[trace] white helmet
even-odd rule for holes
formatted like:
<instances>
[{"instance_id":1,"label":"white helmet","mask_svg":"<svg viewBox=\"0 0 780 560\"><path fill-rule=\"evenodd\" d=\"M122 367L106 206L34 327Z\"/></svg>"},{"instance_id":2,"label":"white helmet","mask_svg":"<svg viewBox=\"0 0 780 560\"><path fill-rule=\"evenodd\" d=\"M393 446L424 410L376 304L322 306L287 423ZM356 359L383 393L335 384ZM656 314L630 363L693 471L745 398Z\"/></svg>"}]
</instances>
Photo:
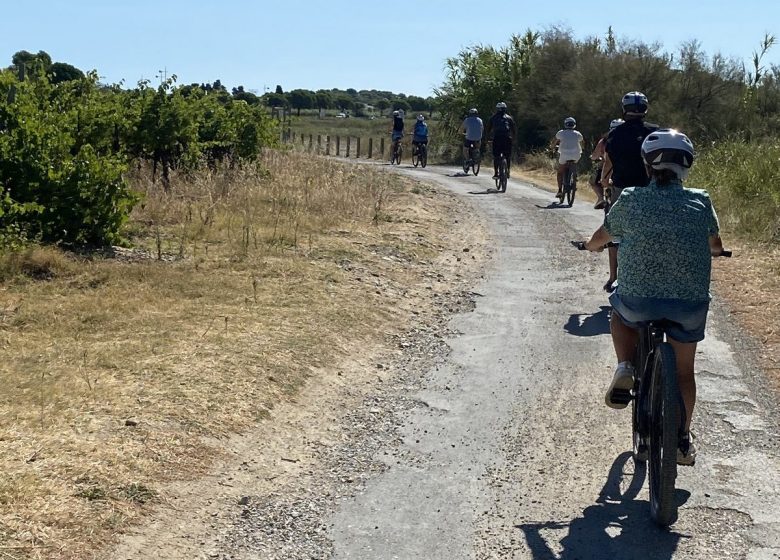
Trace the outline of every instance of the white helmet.
<instances>
[{"instance_id":1,"label":"white helmet","mask_svg":"<svg viewBox=\"0 0 780 560\"><path fill-rule=\"evenodd\" d=\"M425 119L424 115L421 114L417 116L417 121L421 122L425 120Z\"/></svg>"},{"instance_id":2,"label":"white helmet","mask_svg":"<svg viewBox=\"0 0 780 560\"><path fill-rule=\"evenodd\" d=\"M635 91L624 94L621 102L624 115L637 116L642 116L646 114L648 109L649 104L646 95L641 92Z\"/></svg>"},{"instance_id":3,"label":"white helmet","mask_svg":"<svg viewBox=\"0 0 780 560\"><path fill-rule=\"evenodd\" d=\"M574 129L576 126L576 120L572 117L567 117L564 121L564 127L568 129Z\"/></svg>"},{"instance_id":4,"label":"white helmet","mask_svg":"<svg viewBox=\"0 0 780 560\"><path fill-rule=\"evenodd\" d=\"M496 106L496 109L500 111L504 111L507 109L507 105L506 103L502 101L503 102L498 102Z\"/></svg>"},{"instance_id":5,"label":"white helmet","mask_svg":"<svg viewBox=\"0 0 780 560\"><path fill-rule=\"evenodd\" d=\"M477 115L478 113L478 112L477 108L472 108L470 109L469 110L469 115Z\"/></svg>"},{"instance_id":6,"label":"white helmet","mask_svg":"<svg viewBox=\"0 0 780 560\"><path fill-rule=\"evenodd\" d=\"M617 118L619 119L614 119L610 122L609 129L612 130L616 128L625 122L623 119Z\"/></svg>"},{"instance_id":7,"label":"white helmet","mask_svg":"<svg viewBox=\"0 0 780 560\"><path fill-rule=\"evenodd\" d=\"M647 165L657 170L667 169L673 171L681 179L687 178L688 172L694 161L694 147L690 139L684 134L674 129L658 129L646 137L641 146L641 154Z\"/></svg>"},{"instance_id":8,"label":"white helmet","mask_svg":"<svg viewBox=\"0 0 780 560\"><path fill-rule=\"evenodd\" d=\"M394 110L392 114L393 114L394 117L398 117L400 114L400 112L398 110Z\"/></svg>"}]
</instances>

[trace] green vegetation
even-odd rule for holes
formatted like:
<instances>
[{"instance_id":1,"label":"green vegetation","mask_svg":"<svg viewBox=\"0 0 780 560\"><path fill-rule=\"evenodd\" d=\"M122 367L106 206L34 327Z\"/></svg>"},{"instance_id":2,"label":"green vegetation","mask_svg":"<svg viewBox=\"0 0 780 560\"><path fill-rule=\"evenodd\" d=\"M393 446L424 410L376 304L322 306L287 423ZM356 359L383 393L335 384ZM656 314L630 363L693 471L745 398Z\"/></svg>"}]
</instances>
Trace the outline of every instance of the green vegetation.
<instances>
[{"instance_id":1,"label":"green vegetation","mask_svg":"<svg viewBox=\"0 0 780 560\"><path fill-rule=\"evenodd\" d=\"M289 107L295 110L298 117L303 109L334 109L357 116L382 115L389 110L398 109L417 112L430 111L434 108L435 100L430 97L426 98L387 91L369 90L362 90L358 91L352 88L345 90L335 89L314 91L302 89L296 89L284 94L281 86L277 86L275 93L265 94L265 101L268 106L281 107Z\"/></svg>"},{"instance_id":2,"label":"green vegetation","mask_svg":"<svg viewBox=\"0 0 780 560\"><path fill-rule=\"evenodd\" d=\"M730 140L720 142L700 153L688 183L692 186L704 186L711 194L722 225L727 230L747 238L770 242L780 240L780 151L780 141L761 143Z\"/></svg>"},{"instance_id":3,"label":"green vegetation","mask_svg":"<svg viewBox=\"0 0 780 560\"><path fill-rule=\"evenodd\" d=\"M529 30L523 35L513 36L505 47L474 46L447 61L447 77L438 91L437 105L447 119L452 143L456 145L454 132L470 107L477 107L483 116L492 114L496 101L505 100L518 125L518 150L525 154L542 149L568 116L574 116L591 147L606 130L609 122L621 114L619 102L625 92L639 89L650 99L649 121L687 132L701 153L691 183L713 190L725 223L735 231L765 240L780 238L778 210L780 184L777 180L778 134L780 127L780 67L764 65L765 55L777 42L768 34L759 45L748 70L741 61L704 53L698 41L688 41L675 53L664 52L659 45L617 39L610 28L605 38L575 39L570 31L554 28L542 33Z\"/></svg>"},{"instance_id":4,"label":"green vegetation","mask_svg":"<svg viewBox=\"0 0 780 560\"><path fill-rule=\"evenodd\" d=\"M274 145L278 136L276 125L259 102L250 104L245 95L230 95L220 83L176 87L175 77L152 89L147 81L130 90L100 84L96 73L86 74L65 63L53 63L47 52L14 54L11 67L0 72L0 180L3 190L0 201L0 241L7 249L29 240L70 244L115 244L121 240L121 227L138 199L126 182L125 173L131 165L149 162L167 187L172 169L193 170L227 160L232 163L256 158L264 146Z\"/></svg>"}]
</instances>

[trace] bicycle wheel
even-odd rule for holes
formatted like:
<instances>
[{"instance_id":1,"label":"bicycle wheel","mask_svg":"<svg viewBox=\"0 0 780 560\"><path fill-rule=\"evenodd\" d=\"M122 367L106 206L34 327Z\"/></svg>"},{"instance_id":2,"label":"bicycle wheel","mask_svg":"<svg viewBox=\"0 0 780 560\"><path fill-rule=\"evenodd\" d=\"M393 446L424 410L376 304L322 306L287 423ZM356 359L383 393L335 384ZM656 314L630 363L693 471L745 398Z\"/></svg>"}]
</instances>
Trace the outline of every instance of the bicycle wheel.
<instances>
[{"instance_id":1,"label":"bicycle wheel","mask_svg":"<svg viewBox=\"0 0 780 560\"><path fill-rule=\"evenodd\" d=\"M477 157L476 159L472 160L472 164L471 167L474 175L476 176L479 174L480 168L480 159Z\"/></svg>"},{"instance_id":2,"label":"bicycle wheel","mask_svg":"<svg viewBox=\"0 0 780 560\"><path fill-rule=\"evenodd\" d=\"M677 473L677 451L679 440L681 410L674 351L669 343L661 343L656 351L651 380L651 413L649 459L649 469L651 516L658 525L665 527L674 523L679 515L675 497L675 484Z\"/></svg>"},{"instance_id":3,"label":"bicycle wheel","mask_svg":"<svg viewBox=\"0 0 780 560\"><path fill-rule=\"evenodd\" d=\"M566 193L566 197L568 206L571 207L573 204L575 198L576 188L575 186L570 186L569 190Z\"/></svg>"},{"instance_id":4,"label":"bicycle wheel","mask_svg":"<svg viewBox=\"0 0 780 560\"><path fill-rule=\"evenodd\" d=\"M419 146L416 150L413 146L412 151L412 163L414 167L417 167L420 162L420 152L421 148Z\"/></svg>"},{"instance_id":5,"label":"bicycle wheel","mask_svg":"<svg viewBox=\"0 0 780 560\"><path fill-rule=\"evenodd\" d=\"M427 146L423 144L420 148L420 150L419 159L421 167L424 168L427 166Z\"/></svg>"},{"instance_id":6,"label":"bicycle wheel","mask_svg":"<svg viewBox=\"0 0 780 560\"><path fill-rule=\"evenodd\" d=\"M403 150L402 146L399 141L399 143L396 156L396 161L399 166L401 163Z\"/></svg>"},{"instance_id":7,"label":"bicycle wheel","mask_svg":"<svg viewBox=\"0 0 780 560\"><path fill-rule=\"evenodd\" d=\"M508 166L506 158L502 157L500 161L499 168L499 188L501 192L506 192L507 184Z\"/></svg>"}]
</instances>

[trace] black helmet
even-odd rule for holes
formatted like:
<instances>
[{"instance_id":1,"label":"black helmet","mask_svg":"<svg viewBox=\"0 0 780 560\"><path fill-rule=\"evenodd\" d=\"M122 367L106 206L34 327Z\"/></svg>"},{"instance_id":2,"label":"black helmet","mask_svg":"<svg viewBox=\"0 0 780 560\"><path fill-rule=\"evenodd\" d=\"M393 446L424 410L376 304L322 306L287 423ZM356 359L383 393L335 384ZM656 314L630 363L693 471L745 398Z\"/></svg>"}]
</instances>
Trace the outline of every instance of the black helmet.
<instances>
[{"instance_id":1,"label":"black helmet","mask_svg":"<svg viewBox=\"0 0 780 560\"><path fill-rule=\"evenodd\" d=\"M621 102L624 115L635 116L643 116L647 113L649 104L646 95L638 91L632 91L624 95Z\"/></svg>"}]
</instances>

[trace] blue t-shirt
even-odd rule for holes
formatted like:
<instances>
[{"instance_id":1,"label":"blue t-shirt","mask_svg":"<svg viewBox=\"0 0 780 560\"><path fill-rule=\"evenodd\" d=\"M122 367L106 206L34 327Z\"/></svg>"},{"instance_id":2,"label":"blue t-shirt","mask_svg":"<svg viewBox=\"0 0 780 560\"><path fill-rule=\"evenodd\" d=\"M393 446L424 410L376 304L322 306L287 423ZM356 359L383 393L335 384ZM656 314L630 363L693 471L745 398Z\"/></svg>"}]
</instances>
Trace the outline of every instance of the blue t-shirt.
<instances>
[{"instance_id":1,"label":"blue t-shirt","mask_svg":"<svg viewBox=\"0 0 780 560\"><path fill-rule=\"evenodd\" d=\"M421 139L427 139L428 133L428 128L426 123L421 121L416 121L414 129L414 136Z\"/></svg>"},{"instance_id":2,"label":"blue t-shirt","mask_svg":"<svg viewBox=\"0 0 780 560\"><path fill-rule=\"evenodd\" d=\"M718 220L707 191L685 188L678 182L661 186L652 181L645 187L625 188L606 216L605 228L611 236L620 238L621 242L618 254L618 294L638 297L676 299L691 301L708 301L711 272L711 259L709 237L719 232Z\"/></svg>"}]
</instances>

